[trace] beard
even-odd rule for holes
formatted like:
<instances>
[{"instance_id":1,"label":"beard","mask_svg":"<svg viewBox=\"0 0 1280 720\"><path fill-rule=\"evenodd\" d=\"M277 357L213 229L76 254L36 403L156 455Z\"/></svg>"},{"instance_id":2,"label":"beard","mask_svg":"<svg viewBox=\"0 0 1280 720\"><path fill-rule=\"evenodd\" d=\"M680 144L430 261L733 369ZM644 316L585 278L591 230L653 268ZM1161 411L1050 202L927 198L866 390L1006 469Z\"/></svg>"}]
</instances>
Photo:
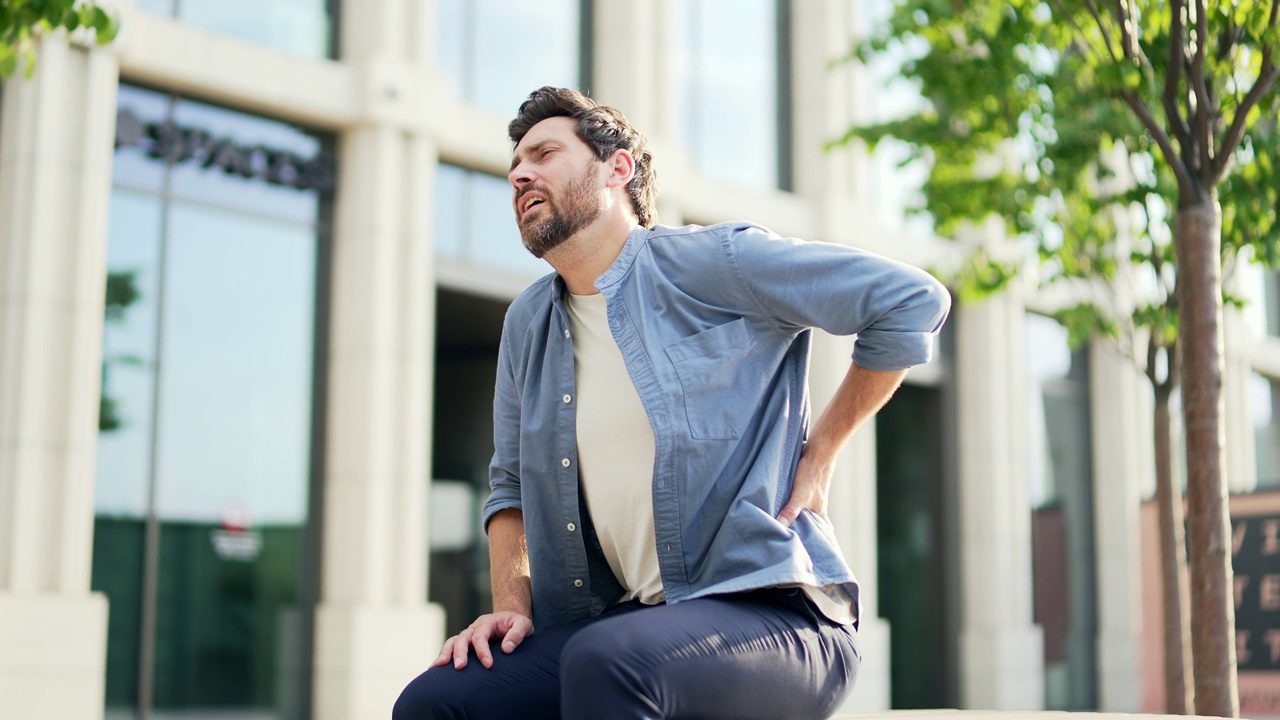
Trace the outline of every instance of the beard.
<instances>
[{"instance_id":1,"label":"beard","mask_svg":"<svg viewBox=\"0 0 1280 720\"><path fill-rule=\"evenodd\" d=\"M562 244L579 231L594 221L604 213L604 206L597 195L595 187L596 163L589 161L581 174L571 180L557 197L551 197L549 193L546 203L549 207L545 217L522 222L517 218L523 244L536 258L543 258L546 253Z\"/></svg>"}]
</instances>

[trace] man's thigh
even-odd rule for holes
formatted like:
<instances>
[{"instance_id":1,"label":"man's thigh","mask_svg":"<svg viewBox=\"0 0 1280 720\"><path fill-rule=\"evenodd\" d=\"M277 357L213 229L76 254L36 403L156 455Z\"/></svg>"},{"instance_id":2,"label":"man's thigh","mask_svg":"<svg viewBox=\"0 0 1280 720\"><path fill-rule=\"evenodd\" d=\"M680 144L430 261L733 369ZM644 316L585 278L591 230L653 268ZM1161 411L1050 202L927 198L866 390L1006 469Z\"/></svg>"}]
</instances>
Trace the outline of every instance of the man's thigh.
<instances>
[{"instance_id":1,"label":"man's thigh","mask_svg":"<svg viewBox=\"0 0 1280 720\"><path fill-rule=\"evenodd\" d=\"M827 622L810 607L799 590L769 590L715 598L709 598L650 608L595 622L573 636L567 643L560 663L563 717L567 718L825 718L837 709L856 679L859 663L853 630Z\"/></svg>"},{"instance_id":2,"label":"man's thigh","mask_svg":"<svg viewBox=\"0 0 1280 720\"><path fill-rule=\"evenodd\" d=\"M457 670L451 665L430 668L415 679L402 691L393 711L393 720L506 720L512 718L558 720L560 716L559 683L559 660L565 643L582 625L571 625L528 636L511 654L502 653L498 640L489 644L494 660L492 668L484 668L471 651L465 669Z\"/></svg>"}]
</instances>

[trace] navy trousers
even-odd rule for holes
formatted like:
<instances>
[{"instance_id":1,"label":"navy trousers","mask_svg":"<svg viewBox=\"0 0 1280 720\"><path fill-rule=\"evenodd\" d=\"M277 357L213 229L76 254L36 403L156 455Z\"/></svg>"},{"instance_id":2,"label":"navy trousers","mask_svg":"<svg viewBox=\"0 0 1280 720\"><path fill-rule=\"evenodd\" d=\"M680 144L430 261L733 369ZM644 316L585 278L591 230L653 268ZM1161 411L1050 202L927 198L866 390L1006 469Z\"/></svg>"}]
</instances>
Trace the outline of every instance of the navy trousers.
<instances>
[{"instance_id":1,"label":"navy trousers","mask_svg":"<svg viewBox=\"0 0 1280 720\"><path fill-rule=\"evenodd\" d=\"M860 662L853 628L829 622L814 609L798 589L770 589L648 607L628 602L595 618L529 635L512 654L503 654L496 640L491 644L494 666L486 670L473 656L462 671L450 665L430 668L406 686L395 706L392 720L558 720L635 720L655 718L825 719L835 712L854 683Z\"/></svg>"}]
</instances>

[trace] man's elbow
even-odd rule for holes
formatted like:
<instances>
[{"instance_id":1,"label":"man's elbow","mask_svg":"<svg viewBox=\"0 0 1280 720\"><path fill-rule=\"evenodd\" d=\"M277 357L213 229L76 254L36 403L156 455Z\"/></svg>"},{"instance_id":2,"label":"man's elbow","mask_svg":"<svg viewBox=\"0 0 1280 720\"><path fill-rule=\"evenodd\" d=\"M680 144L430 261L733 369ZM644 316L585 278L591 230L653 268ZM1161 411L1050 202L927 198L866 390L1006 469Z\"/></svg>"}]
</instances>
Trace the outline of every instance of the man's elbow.
<instances>
[{"instance_id":1,"label":"man's elbow","mask_svg":"<svg viewBox=\"0 0 1280 720\"><path fill-rule=\"evenodd\" d=\"M952 297L947 287L930 275L919 303L922 309L921 316L926 315L930 318L928 332L938 333L948 318L952 303Z\"/></svg>"}]
</instances>

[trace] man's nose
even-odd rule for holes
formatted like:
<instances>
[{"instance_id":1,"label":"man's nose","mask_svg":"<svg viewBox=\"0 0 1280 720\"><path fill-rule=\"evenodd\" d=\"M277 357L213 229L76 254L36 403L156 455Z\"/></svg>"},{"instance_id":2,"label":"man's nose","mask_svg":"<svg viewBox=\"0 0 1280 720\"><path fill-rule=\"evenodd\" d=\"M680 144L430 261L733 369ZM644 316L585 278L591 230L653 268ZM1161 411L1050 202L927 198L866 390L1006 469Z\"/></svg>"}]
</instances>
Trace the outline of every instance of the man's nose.
<instances>
[{"instance_id":1,"label":"man's nose","mask_svg":"<svg viewBox=\"0 0 1280 720\"><path fill-rule=\"evenodd\" d=\"M526 164L522 162L516 166L509 172L508 179L510 183L514 188L519 189L535 180L532 173L527 170Z\"/></svg>"}]
</instances>

